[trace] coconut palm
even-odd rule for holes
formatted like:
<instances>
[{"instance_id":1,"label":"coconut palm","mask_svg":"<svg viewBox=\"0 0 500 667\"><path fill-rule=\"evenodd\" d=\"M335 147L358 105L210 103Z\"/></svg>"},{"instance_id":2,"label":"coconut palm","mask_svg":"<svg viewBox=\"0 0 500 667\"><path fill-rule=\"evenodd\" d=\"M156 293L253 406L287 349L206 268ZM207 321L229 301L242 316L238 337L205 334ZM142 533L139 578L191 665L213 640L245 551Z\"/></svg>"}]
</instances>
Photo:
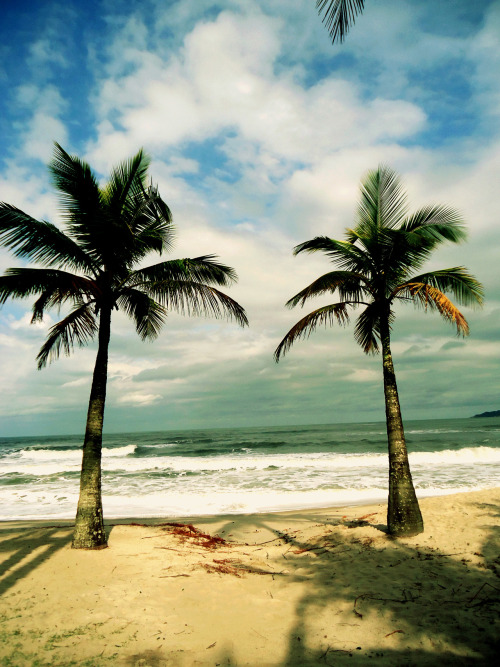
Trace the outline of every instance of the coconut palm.
<instances>
[{"instance_id":1,"label":"coconut palm","mask_svg":"<svg viewBox=\"0 0 500 667\"><path fill-rule=\"evenodd\" d=\"M157 337L170 309L189 315L225 316L244 326L248 323L243 307L214 287L230 285L237 278L233 269L222 264L212 254L191 259L169 260L145 267L140 263L152 252L161 254L172 247L174 232L171 212L160 196L157 188L147 181L149 159L142 151L113 170L106 185L101 186L87 163L67 153L56 143L54 158L49 167L59 195L66 231L48 222L36 220L17 208L5 203L0 204L0 240L18 257L43 264L42 268L10 268L0 279L0 305L10 298L36 297L33 307L32 322L40 321L48 308L67 306L68 313L49 330L47 338L37 356L39 370L62 353L70 354L75 344L83 346L97 337L98 347L91 388L83 451L80 491L73 541L73 548L103 549L107 544L103 521L101 495L101 450L112 312L119 309L132 319L142 340L151 340Z\"/></svg>"},{"instance_id":2,"label":"coconut palm","mask_svg":"<svg viewBox=\"0 0 500 667\"><path fill-rule=\"evenodd\" d=\"M297 339L307 337L321 324L346 324L349 320L349 310L359 306L363 307L354 327L354 336L366 354L382 351L384 387L389 456L388 531L394 535L413 535L423 531L423 523L410 472L391 348L391 326L395 318L394 307L398 302L410 302L427 310L435 310L457 328L457 334L468 335L469 329L466 319L445 293L451 293L459 303L466 305L481 304L483 295L482 286L464 267L459 267L418 273L433 250L444 241L459 242L465 238L464 226L459 213L445 206L426 206L411 215L407 214L406 196L396 173L386 166L368 173L361 187L361 196L355 228L346 230L346 240L340 241L325 237L317 237L296 246L294 253L322 251L339 269L323 275L287 302L288 307L303 305L310 298L329 293L338 295L339 301L315 310L299 321L285 336L275 351L276 362L285 354Z\"/></svg>"},{"instance_id":3,"label":"coconut palm","mask_svg":"<svg viewBox=\"0 0 500 667\"><path fill-rule=\"evenodd\" d=\"M316 0L316 7L320 16L323 14L323 23L325 23L334 44L337 38L341 42L343 41L350 28L355 22L356 16L362 12L364 8L364 0Z\"/></svg>"}]
</instances>

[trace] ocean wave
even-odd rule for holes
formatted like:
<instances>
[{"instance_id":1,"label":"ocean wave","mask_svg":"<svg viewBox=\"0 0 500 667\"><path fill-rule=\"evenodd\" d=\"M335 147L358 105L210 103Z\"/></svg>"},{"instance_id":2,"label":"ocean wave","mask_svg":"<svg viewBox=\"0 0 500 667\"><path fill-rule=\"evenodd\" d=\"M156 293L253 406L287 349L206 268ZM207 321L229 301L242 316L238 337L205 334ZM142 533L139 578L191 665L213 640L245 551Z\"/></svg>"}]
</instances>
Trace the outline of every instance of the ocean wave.
<instances>
[{"instance_id":1,"label":"ocean wave","mask_svg":"<svg viewBox=\"0 0 500 667\"><path fill-rule=\"evenodd\" d=\"M440 464L449 465L460 465L475 464L500 463L500 448L496 447L480 446L476 447L469 447L453 450L448 449L436 452L414 452L409 455L411 464L424 465Z\"/></svg>"},{"instance_id":2,"label":"ocean wave","mask_svg":"<svg viewBox=\"0 0 500 667\"><path fill-rule=\"evenodd\" d=\"M288 453L284 454L230 454L203 456L134 456L138 445L128 445L121 447L103 449L102 467L104 471L121 471L130 473L163 470L167 471L200 473L206 471L225 471L304 470L327 470L333 473L344 470L365 469L385 469L387 465L387 454ZM71 472L79 469L81 460L81 450L53 450L21 450L20 457L4 459L4 471L41 476ZM500 464L500 447L479 446L430 452L414 452L409 454L410 465L424 467L493 464Z\"/></svg>"},{"instance_id":3,"label":"ocean wave","mask_svg":"<svg viewBox=\"0 0 500 667\"><path fill-rule=\"evenodd\" d=\"M60 448L28 449L23 449L19 451L18 455L21 459L25 459L37 461L47 461L57 459L69 460L74 459L81 461L82 455L82 447L68 449ZM137 446L132 444L113 448L104 447L102 451L103 457L122 457L134 454Z\"/></svg>"}]
</instances>

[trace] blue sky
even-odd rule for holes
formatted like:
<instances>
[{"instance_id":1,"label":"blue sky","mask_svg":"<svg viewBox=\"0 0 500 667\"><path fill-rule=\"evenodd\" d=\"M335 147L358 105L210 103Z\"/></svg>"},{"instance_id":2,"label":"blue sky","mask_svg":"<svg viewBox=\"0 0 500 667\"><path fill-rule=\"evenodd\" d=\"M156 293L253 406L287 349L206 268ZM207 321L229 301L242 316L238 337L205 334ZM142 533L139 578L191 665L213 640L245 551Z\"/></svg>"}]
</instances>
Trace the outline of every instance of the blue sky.
<instances>
[{"instance_id":1,"label":"blue sky","mask_svg":"<svg viewBox=\"0 0 500 667\"><path fill-rule=\"evenodd\" d=\"M448 203L462 212L469 226L468 243L441 249L432 260L432 268L465 265L485 284L487 299L482 311L466 311L472 336L464 341L437 317L408 308L398 310L392 343L405 418L466 416L498 407L500 304L498 273L500 230L497 199L500 140L499 122L500 96L500 2L370 0L344 44L332 46L311 0L225 0L114 2L109 1L19 2L3 9L0 46L0 198L36 217L61 222L46 168L55 141L87 160L104 180L111 166L144 147L152 157L151 175L173 211L179 235L174 257L216 253L239 272L239 282L229 293L247 308L251 325L244 331L229 323L171 316L162 336L153 344L142 344L122 315L114 317L105 430L111 431L383 420L384 414L379 357L366 357L353 341L352 328L323 330L297 345L278 366L271 359L275 347L302 312L283 308L286 300L330 267L324 258L291 255L294 245L321 233L338 239L354 219L360 179L367 170L387 162L402 175L413 208L432 202ZM57 314L52 312L43 324L30 327L30 303L8 303L0 312L0 348L3 382L0 391L0 430L1 434L64 433L83 431L95 348L79 349L38 373L34 358ZM0 270L20 263L0 248Z\"/></svg>"}]
</instances>

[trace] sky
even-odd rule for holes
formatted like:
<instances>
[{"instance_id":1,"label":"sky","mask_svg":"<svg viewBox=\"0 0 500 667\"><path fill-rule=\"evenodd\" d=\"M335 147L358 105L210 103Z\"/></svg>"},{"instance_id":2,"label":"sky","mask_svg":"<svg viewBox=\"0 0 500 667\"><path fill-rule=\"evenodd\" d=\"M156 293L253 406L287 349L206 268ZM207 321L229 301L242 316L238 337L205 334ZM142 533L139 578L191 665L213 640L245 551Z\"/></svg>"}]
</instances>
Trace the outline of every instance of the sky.
<instances>
[{"instance_id":1,"label":"sky","mask_svg":"<svg viewBox=\"0 0 500 667\"><path fill-rule=\"evenodd\" d=\"M354 222L360 182L367 171L384 162L401 174L412 209L434 202L458 208L468 224L468 241L441 247L427 264L432 269L464 265L484 284L486 297L483 309L462 309L470 324L471 335L463 340L437 314L398 306L393 331L393 352L404 419L468 417L482 411L499 409L500 251L498 184L500 161L500 0L436 2L432 0L370 0L343 44L332 45L312 0L97 0L21 1L4 5L0 33L0 198L35 217L62 225L57 198L47 173L54 140L89 163L104 183L111 167L144 148L152 158L150 174L173 213L178 237L171 258L215 253L238 272L239 280L227 292L246 309L251 324L245 330L230 322L171 314L161 335L154 343L142 343L125 315L114 313L104 432L384 421L381 356L366 356L353 339L353 326L319 329L307 340L298 342L277 365L272 354L285 333L309 310L285 308L285 301L332 267L325 256L291 254L294 246L319 234L339 239ZM42 324L30 325L31 301L10 301L0 310L0 436L83 433L96 346L89 345L37 372L35 357L58 313L50 312ZM0 271L22 263L0 247ZM327 297L305 306L310 310L333 300Z\"/></svg>"}]
</instances>

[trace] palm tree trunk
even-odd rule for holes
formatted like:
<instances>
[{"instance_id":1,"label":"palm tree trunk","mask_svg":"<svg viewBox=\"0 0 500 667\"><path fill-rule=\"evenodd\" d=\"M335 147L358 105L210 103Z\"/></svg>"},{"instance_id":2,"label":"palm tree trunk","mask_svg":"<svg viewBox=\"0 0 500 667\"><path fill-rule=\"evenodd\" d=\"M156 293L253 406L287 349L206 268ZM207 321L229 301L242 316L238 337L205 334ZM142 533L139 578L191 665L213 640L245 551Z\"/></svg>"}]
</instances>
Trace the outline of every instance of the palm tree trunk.
<instances>
[{"instance_id":1,"label":"palm tree trunk","mask_svg":"<svg viewBox=\"0 0 500 667\"><path fill-rule=\"evenodd\" d=\"M107 547L107 540L103 520L101 489L101 464L103 423L107 381L108 351L110 337L111 307L102 307L100 314L98 350L95 365L89 403L85 437L84 442L80 486L80 493L73 537L72 547L80 549L102 549Z\"/></svg>"},{"instance_id":2,"label":"palm tree trunk","mask_svg":"<svg viewBox=\"0 0 500 667\"><path fill-rule=\"evenodd\" d=\"M390 345L390 329L388 320L380 323L383 363L384 388L389 455L389 488L387 521L389 534L396 536L412 536L424 531L423 521L413 484L410 470L396 380Z\"/></svg>"}]
</instances>

